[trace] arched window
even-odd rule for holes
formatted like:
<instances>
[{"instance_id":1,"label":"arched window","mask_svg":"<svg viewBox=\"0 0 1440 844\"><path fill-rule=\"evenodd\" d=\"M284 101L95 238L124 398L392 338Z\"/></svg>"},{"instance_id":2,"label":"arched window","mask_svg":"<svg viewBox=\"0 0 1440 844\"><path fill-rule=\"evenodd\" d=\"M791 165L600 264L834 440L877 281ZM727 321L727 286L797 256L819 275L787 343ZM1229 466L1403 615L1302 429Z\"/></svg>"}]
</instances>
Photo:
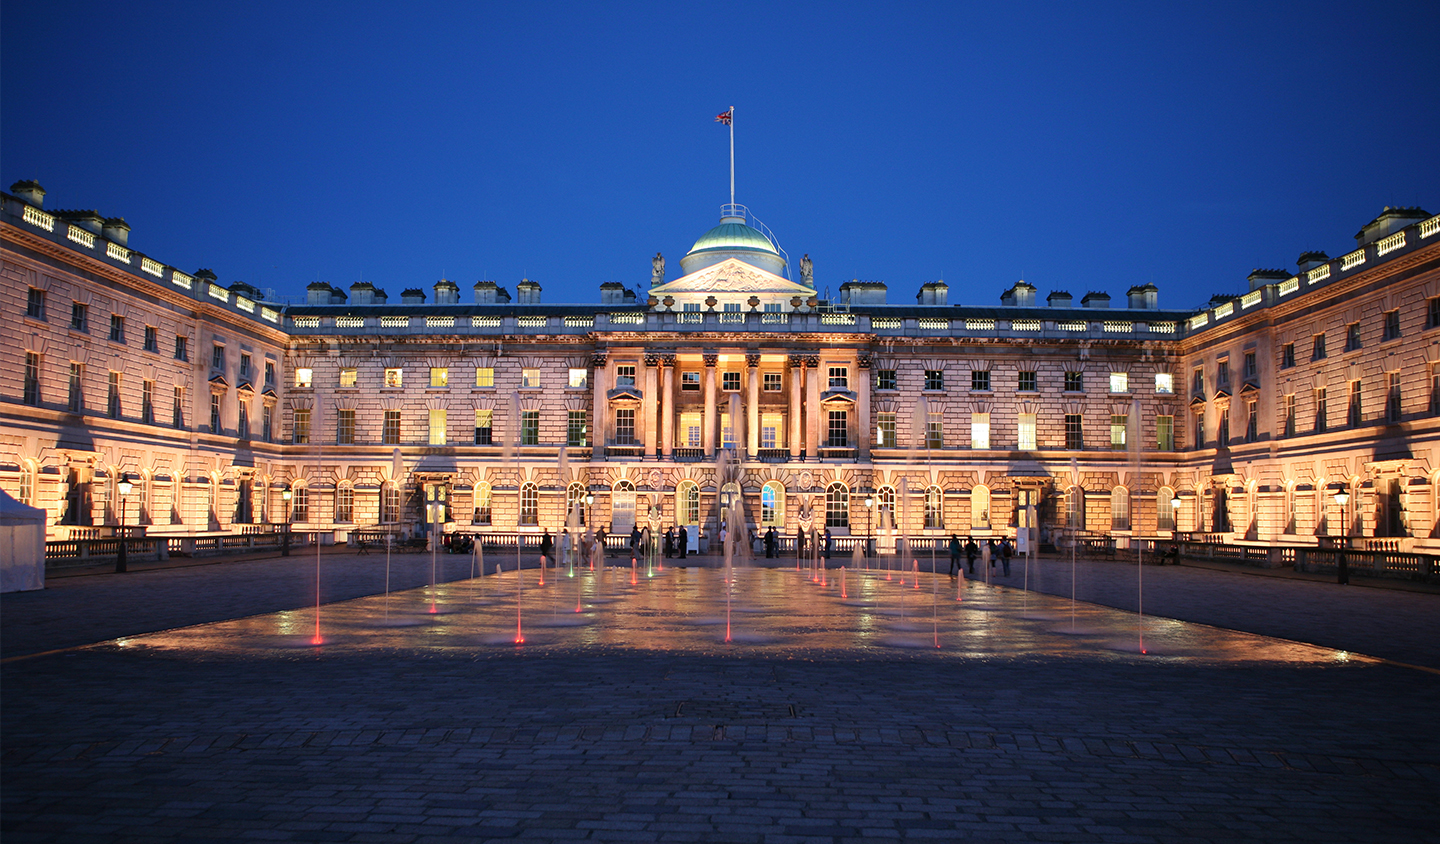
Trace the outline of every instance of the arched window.
<instances>
[{"instance_id":1,"label":"arched window","mask_svg":"<svg viewBox=\"0 0 1440 844\"><path fill-rule=\"evenodd\" d=\"M538 525L538 486L532 482L526 482L521 486L520 493L519 524L523 526L533 526Z\"/></svg>"},{"instance_id":2,"label":"arched window","mask_svg":"<svg viewBox=\"0 0 1440 844\"><path fill-rule=\"evenodd\" d=\"M1288 535L1295 535L1298 531L1298 511L1296 490L1294 482L1284 484L1283 497L1283 513L1284 525L1283 532Z\"/></svg>"},{"instance_id":3,"label":"arched window","mask_svg":"<svg viewBox=\"0 0 1440 844\"><path fill-rule=\"evenodd\" d=\"M134 481L134 492L138 505L137 524L147 525L151 523L150 511L151 507L152 481L149 472L142 472Z\"/></svg>"},{"instance_id":4,"label":"arched window","mask_svg":"<svg viewBox=\"0 0 1440 844\"><path fill-rule=\"evenodd\" d=\"M990 492L987 486L980 485L973 488L971 494L971 528L976 529L990 529Z\"/></svg>"},{"instance_id":5,"label":"arched window","mask_svg":"<svg viewBox=\"0 0 1440 844\"><path fill-rule=\"evenodd\" d=\"M611 532L629 534L635 525L636 494L635 485L629 479L620 479L612 486L611 503Z\"/></svg>"},{"instance_id":6,"label":"arched window","mask_svg":"<svg viewBox=\"0 0 1440 844\"><path fill-rule=\"evenodd\" d=\"M492 525L492 488L488 482L482 482L476 485L474 492L474 511L472 519L472 523L476 525Z\"/></svg>"},{"instance_id":7,"label":"arched window","mask_svg":"<svg viewBox=\"0 0 1440 844\"><path fill-rule=\"evenodd\" d=\"M295 523L304 523L309 522L309 488L302 484L297 484L292 488L291 511L291 521Z\"/></svg>"},{"instance_id":8,"label":"arched window","mask_svg":"<svg viewBox=\"0 0 1440 844\"><path fill-rule=\"evenodd\" d=\"M354 493L353 486L348 482L342 482L336 489L334 512L334 522L342 524L352 523L354 519Z\"/></svg>"},{"instance_id":9,"label":"arched window","mask_svg":"<svg viewBox=\"0 0 1440 844\"><path fill-rule=\"evenodd\" d=\"M1156 496L1157 529L1163 531L1175 531L1175 509L1171 503L1174 498L1173 490L1168 487L1161 487Z\"/></svg>"},{"instance_id":10,"label":"arched window","mask_svg":"<svg viewBox=\"0 0 1440 844\"><path fill-rule=\"evenodd\" d=\"M925 528L932 530L943 530L943 495L940 487L932 485L925 490Z\"/></svg>"},{"instance_id":11,"label":"arched window","mask_svg":"<svg viewBox=\"0 0 1440 844\"><path fill-rule=\"evenodd\" d=\"M586 490L583 484L576 482L572 482L567 486L566 501L566 516L565 523L567 527L582 527L586 525L586 515L585 500Z\"/></svg>"},{"instance_id":12,"label":"arched window","mask_svg":"<svg viewBox=\"0 0 1440 844\"><path fill-rule=\"evenodd\" d=\"M1066 528L1073 532L1086 530L1085 499L1084 489L1078 485L1069 487L1066 492Z\"/></svg>"},{"instance_id":13,"label":"arched window","mask_svg":"<svg viewBox=\"0 0 1440 844\"><path fill-rule=\"evenodd\" d=\"M678 483L676 490L676 523L682 525L699 525L700 496L699 485L689 479Z\"/></svg>"},{"instance_id":14,"label":"arched window","mask_svg":"<svg viewBox=\"0 0 1440 844\"><path fill-rule=\"evenodd\" d=\"M1128 488L1121 486L1117 486L1111 492L1111 530L1129 530L1131 525L1130 512L1130 496Z\"/></svg>"},{"instance_id":15,"label":"arched window","mask_svg":"<svg viewBox=\"0 0 1440 844\"><path fill-rule=\"evenodd\" d=\"M893 487L886 485L880 487L877 493L877 516L876 529L894 529L896 525L896 493Z\"/></svg>"},{"instance_id":16,"label":"arched window","mask_svg":"<svg viewBox=\"0 0 1440 844\"><path fill-rule=\"evenodd\" d=\"M830 484L826 491L826 520L825 524L827 528L849 528L849 490L843 483L837 481Z\"/></svg>"},{"instance_id":17,"label":"arched window","mask_svg":"<svg viewBox=\"0 0 1440 844\"><path fill-rule=\"evenodd\" d=\"M18 500L28 506L34 506L36 478L35 464L28 460L21 462L19 493Z\"/></svg>"},{"instance_id":18,"label":"arched window","mask_svg":"<svg viewBox=\"0 0 1440 844\"><path fill-rule=\"evenodd\" d=\"M767 527L783 527L785 523L785 493L783 485L776 481L769 481L761 489L761 525Z\"/></svg>"}]
</instances>

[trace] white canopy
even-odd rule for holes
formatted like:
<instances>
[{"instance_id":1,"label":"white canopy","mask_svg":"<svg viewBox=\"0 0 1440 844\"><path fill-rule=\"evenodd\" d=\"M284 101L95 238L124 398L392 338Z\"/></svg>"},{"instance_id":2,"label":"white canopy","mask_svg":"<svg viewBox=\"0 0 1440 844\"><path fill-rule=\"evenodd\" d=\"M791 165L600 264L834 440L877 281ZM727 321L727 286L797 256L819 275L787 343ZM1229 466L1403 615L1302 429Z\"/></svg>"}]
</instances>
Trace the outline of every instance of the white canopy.
<instances>
[{"instance_id":1,"label":"white canopy","mask_svg":"<svg viewBox=\"0 0 1440 844\"><path fill-rule=\"evenodd\" d=\"M0 592L25 591L44 589L44 572L46 524L46 510L25 505L0 489Z\"/></svg>"}]
</instances>

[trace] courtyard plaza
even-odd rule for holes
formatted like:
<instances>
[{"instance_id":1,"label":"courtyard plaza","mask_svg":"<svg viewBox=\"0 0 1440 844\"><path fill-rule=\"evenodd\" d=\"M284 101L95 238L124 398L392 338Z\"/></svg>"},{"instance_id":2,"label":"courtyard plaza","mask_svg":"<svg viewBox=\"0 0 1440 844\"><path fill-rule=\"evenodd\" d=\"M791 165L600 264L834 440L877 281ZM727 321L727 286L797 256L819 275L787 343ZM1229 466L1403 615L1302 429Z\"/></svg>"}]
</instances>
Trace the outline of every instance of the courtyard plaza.
<instances>
[{"instance_id":1,"label":"courtyard plaza","mask_svg":"<svg viewBox=\"0 0 1440 844\"><path fill-rule=\"evenodd\" d=\"M1440 597L1424 588L1362 581L1343 587L1317 578L1226 568L1077 560L1067 559L1048 557L963 581L947 576L948 559L914 562L831 560L823 573L763 558L736 570L729 590L719 559L661 560L664 571L612 555L606 572L549 568L542 586L533 556L517 579L513 554L487 554L481 579L470 555L438 555L413 554L354 553L329 549L319 555L139 566L128 575L82 571L49 579L46 591L3 595L3 830L7 841L265 840L410 842L507 840L856 841L880 838L1042 841L1434 841L1440 746L1427 725L1440 684Z\"/></svg>"}]
</instances>

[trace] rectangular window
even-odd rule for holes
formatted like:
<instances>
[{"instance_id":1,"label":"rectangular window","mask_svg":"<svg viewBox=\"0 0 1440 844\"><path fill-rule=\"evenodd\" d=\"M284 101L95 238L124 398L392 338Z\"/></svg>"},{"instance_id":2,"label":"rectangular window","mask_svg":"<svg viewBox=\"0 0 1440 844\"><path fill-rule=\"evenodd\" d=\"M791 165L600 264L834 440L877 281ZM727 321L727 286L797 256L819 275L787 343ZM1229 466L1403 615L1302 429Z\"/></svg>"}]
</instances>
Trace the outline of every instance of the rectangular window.
<instances>
[{"instance_id":1,"label":"rectangular window","mask_svg":"<svg viewBox=\"0 0 1440 844\"><path fill-rule=\"evenodd\" d=\"M309 368L297 368L294 370L295 382L294 386L297 388L303 388L307 389L312 387L313 377L313 369Z\"/></svg>"},{"instance_id":2,"label":"rectangular window","mask_svg":"<svg viewBox=\"0 0 1440 844\"><path fill-rule=\"evenodd\" d=\"M939 391L944 389L944 385L943 370L925 370L925 384L924 389Z\"/></svg>"},{"instance_id":3,"label":"rectangular window","mask_svg":"<svg viewBox=\"0 0 1440 844\"><path fill-rule=\"evenodd\" d=\"M112 342L125 343L125 322L124 317L112 313L110 321L110 327L109 340Z\"/></svg>"},{"instance_id":4,"label":"rectangular window","mask_svg":"<svg viewBox=\"0 0 1440 844\"><path fill-rule=\"evenodd\" d=\"M741 388L741 373L737 372L723 372L721 386L723 391L739 391Z\"/></svg>"},{"instance_id":5,"label":"rectangular window","mask_svg":"<svg viewBox=\"0 0 1440 844\"><path fill-rule=\"evenodd\" d=\"M237 403L238 416L237 425L237 436L241 439L249 439L249 423L248 402L242 400Z\"/></svg>"},{"instance_id":6,"label":"rectangular window","mask_svg":"<svg viewBox=\"0 0 1440 844\"><path fill-rule=\"evenodd\" d=\"M841 410L829 410L827 447L846 447L848 443L848 412Z\"/></svg>"},{"instance_id":7,"label":"rectangular window","mask_svg":"<svg viewBox=\"0 0 1440 844\"><path fill-rule=\"evenodd\" d=\"M761 417L760 448L773 449L783 447L783 439L779 435L784 429L784 415L776 413L763 413Z\"/></svg>"},{"instance_id":8,"label":"rectangular window","mask_svg":"<svg viewBox=\"0 0 1440 844\"><path fill-rule=\"evenodd\" d=\"M843 390L848 389L848 368L843 366L832 366L828 366L828 381L829 389L839 389Z\"/></svg>"},{"instance_id":9,"label":"rectangular window","mask_svg":"<svg viewBox=\"0 0 1440 844\"><path fill-rule=\"evenodd\" d=\"M943 412L927 412L926 429L926 449L944 449L943 426Z\"/></svg>"},{"instance_id":10,"label":"rectangular window","mask_svg":"<svg viewBox=\"0 0 1440 844\"><path fill-rule=\"evenodd\" d=\"M1018 434L1017 445L1019 450L1032 451L1037 449L1036 432L1036 414L1022 413L1018 415Z\"/></svg>"},{"instance_id":11,"label":"rectangular window","mask_svg":"<svg viewBox=\"0 0 1440 844\"><path fill-rule=\"evenodd\" d=\"M635 445L635 410L628 408L616 409L615 424L615 444L620 445Z\"/></svg>"},{"instance_id":12,"label":"rectangular window","mask_svg":"<svg viewBox=\"0 0 1440 844\"><path fill-rule=\"evenodd\" d=\"M1396 371L1387 373L1387 392L1386 415L1388 421L1397 422L1401 420L1402 404L1400 373Z\"/></svg>"},{"instance_id":13,"label":"rectangular window","mask_svg":"<svg viewBox=\"0 0 1440 844\"><path fill-rule=\"evenodd\" d=\"M146 326L143 335L143 350L149 352L154 353L158 352L158 330L152 326Z\"/></svg>"},{"instance_id":14,"label":"rectangular window","mask_svg":"<svg viewBox=\"0 0 1440 844\"><path fill-rule=\"evenodd\" d=\"M339 375L339 386L342 388L354 388L358 386L358 370L355 368L341 368Z\"/></svg>"},{"instance_id":15,"label":"rectangular window","mask_svg":"<svg viewBox=\"0 0 1440 844\"><path fill-rule=\"evenodd\" d=\"M1124 393L1129 392L1128 377L1128 373L1124 372L1110 372L1110 393Z\"/></svg>"},{"instance_id":16,"label":"rectangular window","mask_svg":"<svg viewBox=\"0 0 1440 844\"><path fill-rule=\"evenodd\" d=\"M893 412L878 412L877 417L877 445L881 448L897 448L897 414Z\"/></svg>"},{"instance_id":17,"label":"rectangular window","mask_svg":"<svg viewBox=\"0 0 1440 844\"><path fill-rule=\"evenodd\" d=\"M1347 422L1350 427L1357 427L1362 423L1361 394L1361 380L1350 381L1349 394L1349 401L1347 415Z\"/></svg>"},{"instance_id":18,"label":"rectangular window","mask_svg":"<svg viewBox=\"0 0 1440 844\"><path fill-rule=\"evenodd\" d=\"M83 365L76 362L70 362L69 373L68 408L70 412L78 413L84 411L83 388Z\"/></svg>"},{"instance_id":19,"label":"rectangular window","mask_svg":"<svg viewBox=\"0 0 1440 844\"><path fill-rule=\"evenodd\" d=\"M27 298L27 305L26 316L34 319L41 320L45 320L45 299L46 295L45 291L35 288L29 288Z\"/></svg>"},{"instance_id":20,"label":"rectangular window","mask_svg":"<svg viewBox=\"0 0 1440 844\"><path fill-rule=\"evenodd\" d=\"M990 449L990 428L989 413L971 413L971 448L976 449Z\"/></svg>"},{"instance_id":21,"label":"rectangular window","mask_svg":"<svg viewBox=\"0 0 1440 844\"><path fill-rule=\"evenodd\" d=\"M154 381L148 380L142 380L142 395L141 422L148 424L153 424L154 420Z\"/></svg>"},{"instance_id":22,"label":"rectangular window","mask_svg":"<svg viewBox=\"0 0 1440 844\"><path fill-rule=\"evenodd\" d=\"M239 377L243 380L247 380L251 377L252 359L250 355L242 353L240 359Z\"/></svg>"},{"instance_id":23,"label":"rectangular window","mask_svg":"<svg viewBox=\"0 0 1440 844\"><path fill-rule=\"evenodd\" d=\"M1193 388L1192 392L1196 395L1203 396L1205 391L1205 383L1203 367L1196 367L1193 372Z\"/></svg>"},{"instance_id":24,"label":"rectangular window","mask_svg":"<svg viewBox=\"0 0 1440 844\"><path fill-rule=\"evenodd\" d=\"M290 521L300 523L309 522L308 511L308 505L309 501L308 488L302 486L293 489L292 493Z\"/></svg>"},{"instance_id":25,"label":"rectangular window","mask_svg":"<svg viewBox=\"0 0 1440 844\"><path fill-rule=\"evenodd\" d=\"M1230 439L1229 411L1228 407L1220 407L1218 411L1217 447L1227 447Z\"/></svg>"},{"instance_id":26,"label":"rectangular window","mask_svg":"<svg viewBox=\"0 0 1440 844\"><path fill-rule=\"evenodd\" d=\"M1230 384L1230 371L1228 357L1226 358L1220 358L1217 362L1217 387L1222 388L1227 388Z\"/></svg>"},{"instance_id":27,"label":"rectangular window","mask_svg":"<svg viewBox=\"0 0 1440 844\"><path fill-rule=\"evenodd\" d=\"M1287 343L1282 346L1282 352L1281 369L1295 367L1295 347L1294 343Z\"/></svg>"},{"instance_id":28,"label":"rectangular window","mask_svg":"<svg viewBox=\"0 0 1440 844\"><path fill-rule=\"evenodd\" d=\"M1319 388L1315 390L1315 411L1314 430L1318 433L1322 433L1326 431L1328 427L1328 413L1326 388Z\"/></svg>"},{"instance_id":29,"label":"rectangular window","mask_svg":"<svg viewBox=\"0 0 1440 844\"><path fill-rule=\"evenodd\" d=\"M400 489L392 482L384 486L382 491L381 514L382 523L393 524L399 521L400 497Z\"/></svg>"},{"instance_id":30,"label":"rectangular window","mask_svg":"<svg viewBox=\"0 0 1440 844\"><path fill-rule=\"evenodd\" d=\"M1156 417L1157 429L1157 450L1167 452L1174 450L1174 417L1170 415L1161 415Z\"/></svg>"},{"instance_id":31,"label":"rectangular window","mask_svg":"<svg viewBox=\"0 0 1440 844\"><path fill-rule=\"evenodd\" d=\"M40 389L39 380L41 365L41 356L37 353L27 351L25 362L23 397L24 405L38 406L40 402Z\"/></svg>"},{"instance_id":32,"label":"rectangular window","mask_svg":"<svg viewBox=\"0 0 1440 844\"><path fill-rule=\"evenodd\" d=\"M616 366L616 386L621 387L632 388L636 387L636 382L637 368L635 364L620 364Z\"/></svg>"},{"instance_id":33,"label":"rectangular window","mask_svg":"<svg viewBox=\"0 0 1440 844\"><path fill-rule=\"evenodd\" d=\"M211 433L217 434L222 433L221 420L221 395L212 392L210 403L210 422L209 429Z\"/></svg>"},{"instance_id":34,"label":"rectangular window","mask_svg":"<svg viewBox=\"0 0 1440 844\"><path fill-rule=\"evenodd\" d=\"M70 327L74 330L83 332L88 330L88 307L84 304L77 302L72 302L72 313Z\"/></svg>"},{"instance_id":35,"label":"rectangular window","mask_svg":"<svg viewBox=\"0 0 1440 844\"><path fill-rule=\"evenodd\" d=\"M1155 392L1158 394L1173 394L1173 377L1171 373L1165 372L1155 374Z\"/></svg>"},{"instance_id":36,"label":"rectangular window","mask_svg":"<svg viewBox=\"0 0 1440 844\"><path fill-rule=\"evenodd\" d=\"M1110 433L1111 450L1124 450L1127 443L1126 436L1126 432L1128 424L1128 415L1122 415L1112 414L1111 418Z\"/></svg>"},{"instance_id":37,"label":"rectangular window","mask_svg":"<svg viewBox=\"0 0 1440 844\"><path fill-rule=\"evenodd\" d=\"M897 374L895 369L881 369L877 371L877 390L897 390Z\"/></svg>"},{"instance_id":38,"label":"rectangular window","mask_svg":"<svg viewBox=\"0 0 1440 844\"><path fill-rule=\"evenodd\" d=\"M681 373L681 387L682 391L698 392L701 386L700 375L699 371L687 371Z\"/></svg>"},{"instance_id":39,"label":"rectangular window","mask_svg":"<svg viewBox=\"0 0 1440 844\"><path fill-rule=\"evenodd\" d=\"M701 434L702 428L701 413L681 413L681 441L687 448L697 448L701 446Z\"/></svg>"},{"instance_id":40,"label":"rectangular window","mask_svg":"<svg viewBox=\"0 0 1440 844\"><path fill-rule=\"evenodd\" d=\"M991 389L990 372L987 370L972 370L971 374L972 378L971 391L988 391Z\"/></svg>"},{"instance_id":41,"label":"rectangular window","mask_svg":"<svg viewBox=\"0 0 1440 844\"><path fill-rule=\"evenodd\" d=\"M477 367L475 370L475 388L494 388L494 371L493 367Z\"/></svg>"},{"instance_id":42,"label":"rectangular window","mask_svg":"<svg viewBox=\"0 0 1440 844\"><path fill-rule=\"evenodd\" d=\"M261 434L264 442L271 442L273 435L273 412L270 404L265 404L262 409L262 429Z\"/></svg>"},{"instance_id":43,"label":"rectangular window","mask_svg":"<svg viewBox=\"0 0 1440 844\"><path fill-rule=\"evenodd\" d=\"M474 444L487 446L493 444L493 409L475 409Z\"/></svg>"},{"instance_id":44,"label":"rectangular window","mask_svg":"<svg viewBox=\"0 0 1440 844\"><path fill-rule=\"evenodd\" d=\"M527 389L538 389L542 387L540 369L536 368L524 368L522 372L521 387Z\"/></svg>"},{"instance_id":45,"label":"rectangular window","mask_svg":"<svg viewBox=\"0 0 1440 844\"><path fill-rule=\"evenodd\" d=\"M567 446L574 447L584 447L588 445L588 413L584 410L569 410L567 420ZM633 417L632 419L632 431L633 429Z\"/></svg>"},{"instance_id":46,"label":"rectangular window","mask_svg":"<svg viewBox=\"0 0 1440 844\"><path fill-rule=\"evenodd\" d=\"M352 487L345 486L337 488L335 496L335 513L334 518L336 523L350 523L354 521L353 515L354 505L354 491Z\"/></svg>"},{"instance_id":47,"label":"rectangular window","mask_svg":"<svg viewBox=\"0 0 1440 844\"><path fill-rule=\"evenodd\" d=\"M275 365L273 361L267 360L265 364L265 384L268 386L273 386L275 382Z\"/></svg>"},{"instance_id":48,"label":"rectangular window","mask_svg":"<svg viewBox=\"0 0 1440 844\"><path fill-rule=\"evenodd\" d=\"M1325 335L1323 333L1315 335L1312 339L1312 361L1326 358L1326 350Z\"/></svg>"},{"instance_id":49,"label":"rectangular window","mask_svg":"<svg viewBox=\"0 0 1440 844\"><path fill-rule=\"evenodd\" d=\"M1247 381L1256 379L1258 376L1257 360L1256 353L1252 351L1248 351L1244 353L1243 364L1243 376Z\"/></svg>"},{"instance_id":50,"label":"rectangular window","mask_svg":"<svg viewBox=\"0 0 1440 844\"><path fill-rule=\"evenodd\" d=\"M355 444L355 409L339 409L337 413L337 444Z\"/></svg>"},{"instance_id":51,"label":"rectangular window","mask_svg":"<svg viewBox=\"0 0 1440 844\"><path fill-rule=\"evenodd\" d=\"M539 444L539 410L522 410L520 424L520 445L534 446Z\"/></svg>"},{"instance_id":52,"label":"rectangular window","mask_svg":"<svg viewBox=\"0 0 1440 844\"><path fill-rule=\"evenodd\" d=\"M447 412L444 408L431 408L428 413L428 443L433 446L446 445L446 434Z\"/></svg>"},{"instance_id":53,"label":"rectangular window","mask_svg":"<svg viewBox=\"0 0 1440 844\"><path fill-rule=\"evenodd\" d=\"M573 367L568 369L568 388L573 389L585 389L588 381L588 369L581 367L579 368ZM616 387L621 387L617 368ZM633 366L631 369L631 382L629 386L633 386Z\"/></svg>"},{"instance_id":54,"label":"rectangular window","mask_svg":"<svg viewBox=\"0 0 1440 844\"><path fill-rule=\"evenodd\" d=\"M180 429L184 428L184 416L183 412L184 404L184 388L180 386L175 386L173 392L172 428Z\"/></svg>"},{"instance_id":55,"label":"rectangular window","mask_svg":"<svg viewBox=\"0 0 1440 844\"><path fill-rule=\"evenodd\" d=\"M174 347L174 360L188 361L188 338L184 336L176 336Z\"/></svg>"},{"instance_id":56,"label":"rectangular window","mask_svg":"<svg viewBox=\"0 0 1440 844\"><path fill-rule=\"evenodd\" d=\"M225 346L217 344L212 347L212 356L211 369L223 371L225 368Z\"/></svg>"},{"instance_id":57,"label":"rectangular window","mask_svg":"<svg viewBox=\"0 0 1440 844\"><path fill-rule=\"evenodd\" d=\"M720 448L733 448L736 446L735 439L735 429L730 414L727 412L721 414L721 437Z\"/></svg>"},{"instance_id":58,"label":"rectangular window","mask_svg":"<svg viewBox=\"0 0 1440 844\"><path fill-rule=\"evenodd\" d=\"M1018 373L1018 390L1024 392L1034 392L1038 391L1038 372L1027 370L1023 370Z\"/></svg>"},{"instance_id":59,"label":"rectangular window","mask_svg":"<svg viewBox=\"0 0 1440 844\"><path fill-rule=\"evenodd\" d=\"M448 388L448 367L430 367L430 388Z\"/></svg>"},{"instance_id":60,"label":"rectangular window","mask_svg":"<svg viewBox=\"0 0 1440 844\"><path fill-rule=\"evenodd\" d=\"M310 431L311 411L307 408L296 408L293 413L292 442L296 444L308 444L310 440Z\"/></svg>"},{"instance_id":61,"label":"rectangular window","mask_svg":"<svg viewBox=\"0 0 1440 844\"><path fill-rule=\"evenodd\" d=\"M1067 392L1083 392L1083 373L1074 371L1065 371L1064 390Z\"/></svg>"},{"instance_id":62,"label":"rectangular window","mask_svg":"<svg viewBox=\"0 0 1440 844\"><path fill-rule=\"evenodd\" d=\"M1361 342L1360 327L1359 323L1352 323L1347 325L1346 330L1346 335L1345 352L1361 349Z\"/></svg>"},{"instance_id":63,"label":"rectangular window","mask_svg":"<svg viewBox=\"0 0 1440 844\"><path fill-rule=\"evenodd\" d=\"M403 369L398 367L384 369L383 387L388 388L395 389L403 387Z\"/></svg>"},{"instance_id":64,"label":"rectangular window","mask_svg":"<svg viewBox=\"0 0 1440 844\"><path fill-rule=\"evenodd\" d=\"M1258 401L1254 400L1248 400L1246 406L1247 418L1245 440L1247 442L1255 442L1258 438Z\"/></svg>"},{"instance_id":65,"label":"rectangular window","mask_svg":"<svg viewBox=\"0 0 1440 844\"><path fill-rule=\"evenodd\" d=\"M121 399L120 395L121 379L121 372L110 371L109 376L107 402L107 412L110 418L119 418L121 414Z\"/></svg>"},{"instance_id":66,"label":"rectangular window","mask_svg":"<svg viewBox=\"0 0 1440 844\"><path fill-rule=\"evenodd\" d=\"M762 388L764 392L779 392L783 391L783 373L777 372L765 372L762 376Z\"/></svg>"},{"instance_id":67,"label":"rectangular window","mask_svg":"<svg viewBox=\"0 0 1440 844\"><path fill-rule=\"evenodd\" d=\"M1284 435L1288 437L1296 435L1296 403L1294 394L1289 394L1284 396Z\"/></svg>"},{"instance_id":68,"label":"rectangular window","mask_svg":"<svg viewBox=\"0 0 1440 844\"><path fill-rule=\"evenodd\" d=\"M1427 299L1427 312L1426 329L1440 326L1440 297Z\"/></svg>"},{"instance_id":69,"label":"rectangular window","mask_svg":"<svg viewBox=\"0 0 1440 844\"><path fill-rule=\"evenodd\" d=\"M1081 414L1065 414L1065 447L1070 450L1083 450L1084 446L1083 435L1083 418Z\"/></svg>"},{"instance_id":70,"label":"rectangular window","mask_svg":"<svg viewBox=\"0 0 1440 844\"><path fill-rule=\"evenodd\" d=\"M1398 310L1390 311L1384 313L1383 331L1382 339L1386 341L1398 338L1400 337L1400 314Z\"/></svg>"},{"instance_id":71,"label":"rectangular window","mask_svg":"<svg viewBox=\"0 0 1440 844\"><path fill-rule=\"evenodd\" d=\"M383 415L382 426L382 444L389 445L398 445L401 440L401 412L397 410L386 410Z\"/></svg>"}]
</instances>

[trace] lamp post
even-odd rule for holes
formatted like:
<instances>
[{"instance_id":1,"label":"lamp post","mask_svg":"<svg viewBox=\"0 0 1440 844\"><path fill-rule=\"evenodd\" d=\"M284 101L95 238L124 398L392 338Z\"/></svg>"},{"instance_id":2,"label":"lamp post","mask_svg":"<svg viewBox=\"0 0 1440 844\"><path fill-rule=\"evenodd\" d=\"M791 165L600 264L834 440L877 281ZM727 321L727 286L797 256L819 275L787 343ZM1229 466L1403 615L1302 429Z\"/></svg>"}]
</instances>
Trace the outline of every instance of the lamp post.
<instances>
[{"instance_id":1,"label":"lamp post","mask_svg":"<svg viewBox=\"0 0 1440 844\"><path fill-rule=\"evenodd\" d=\"M1337 543L1338 552L1337 567L1337 583L1341 585L1348 585L1348 560L1346 554L1346 549L1348 545L1348 532L1349 528L1347 506L1350 497L1343 487L1334 494L1334 499L1340 510L1341 525L1342 533Z\"/></svg>"},{"instance_id":2,"label":"lamp post","mask_svg":"<svg viewBox=\"0 0 1440 844\"><path fill-rule=\"evenodd\" d=\"M289 556L290 552L290 521L291 515L290 506L293 493L292 489L287 485L282 491L281 495L282 499L285 503L285 519L282 531L282 556Z\"/></svg>"},{"instance_id":3,"label":"lamp post","mask_svg":"<svg viewBox=\"0 0 1440 844\"><path fill-rule=\"evenodd\" d=\"M1178 511L1182 502L1177 492L1172 498L1169 503L1172 508L1172 533L1173 551L1172 564L1178 565L1180 550L1179 546Z\"/></svg>"},{"instance_id":4,"label":"lamp post","mask_svg":"<svg viewBox=\"0 0 1440 844\"><path fill-rule=\"evenodd\" d=\"M594 495L591 493L586 493L584 500L586 507L586 526L588 531L593 531L594 527L593 522L593 511Z\"/></svg>"},{"instance_id":5,"label":"lamp post","mask_svg":"<svg viewBox=\"0 0 1440 844\"><path fill-rule=\"evenodd\" d=\"M867 526L864 552L867 561L866 565L868 571L868 558L870 554L872 540L870 537L873 527L872 515L872 508L875 502L873 496L867 495L864 500L867 516Z\"/></svg>"},{"instance_id":6,"label":"lamp post","mask_svg":"<svg viewBox=\"0 0 1440 844\"><path fill-rule=\"evenodd\" d=\"M117 485L120 501L120 526L116 566L116 573L125 573L128 569L127 548L125 527L126 519L126 497L133 490L133 485L123 474Z\"/></svg>"}]
</instances>

